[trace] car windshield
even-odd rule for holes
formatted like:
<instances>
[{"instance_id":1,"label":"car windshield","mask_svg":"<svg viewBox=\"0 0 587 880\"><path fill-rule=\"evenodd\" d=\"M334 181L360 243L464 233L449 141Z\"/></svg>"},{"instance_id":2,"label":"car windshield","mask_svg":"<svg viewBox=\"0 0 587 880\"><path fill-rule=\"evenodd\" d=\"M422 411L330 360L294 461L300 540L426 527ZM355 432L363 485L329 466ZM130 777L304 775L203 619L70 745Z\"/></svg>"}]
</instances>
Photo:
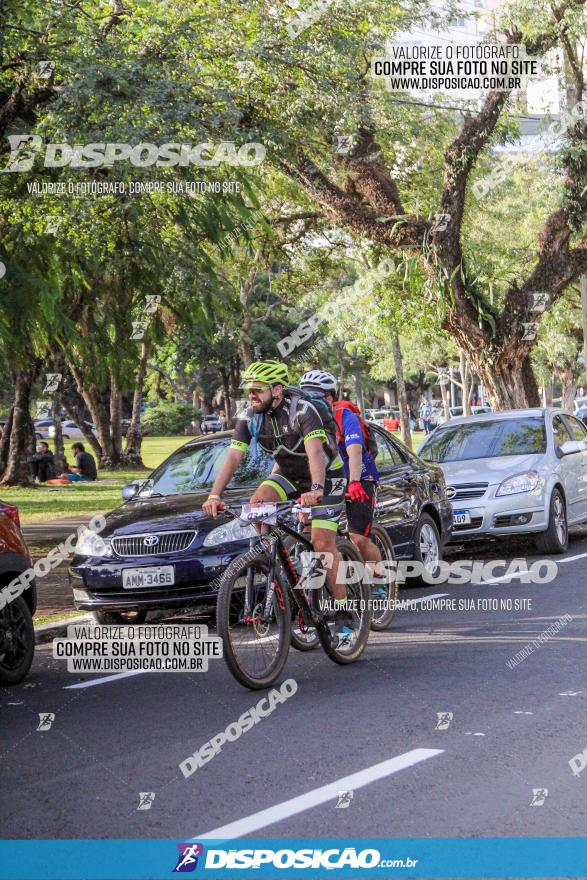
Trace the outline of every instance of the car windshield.
<instances>
[{"instance_id":1,"label":"car windshield","mask_svg":"<svg viewBox=\"0 0 587 880\"><path fill-rule=\"evenodd\" d=\"M428 461L441 462L541 453L546 452L546 432L543 418L521 418L486 421L449 426L434 432L425 442L419 452L420 457Z\"/></svg>"},{"instance_id":2,"label":"car windshield","mask_svg":"<svg viewBox=\"0 0 587 880\"><path fill-rule=\"evenodd\" d=\"M178 450L159 466L142 486L137 496L145 498L154 495L172 495L193 492L203 489L210 489L224 461L229 448L229 439L200 444ZM249 450L227 488L254 487L269 474L273 465L273 457L261 452L258 460L254 460Z\"/></svg>"}]
</instances>

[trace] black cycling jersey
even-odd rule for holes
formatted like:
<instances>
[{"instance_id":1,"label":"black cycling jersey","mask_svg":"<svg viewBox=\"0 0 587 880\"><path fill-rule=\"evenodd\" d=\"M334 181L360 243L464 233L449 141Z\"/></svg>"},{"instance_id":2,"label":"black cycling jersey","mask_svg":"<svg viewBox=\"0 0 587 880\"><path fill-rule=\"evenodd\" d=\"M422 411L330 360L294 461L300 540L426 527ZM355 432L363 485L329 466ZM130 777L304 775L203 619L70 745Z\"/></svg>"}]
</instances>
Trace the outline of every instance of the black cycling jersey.
<instances>
[{"instance_id":1,"label":"black cycling jersey","mask_svg":"<svg viewBox=\"0 0 587 880\"><path fill-rule=\"evenodd\" d=\"M243 451L247 451L255 435L261 449L273 456L281 474L296 481L305 481L310 477L308 460L305 448L306 441L314 437L321 438L323 445L325 466L327 470L337 470L342 467L342 462L335 439L328 436L318 411L312 403L302 398L294 398L295 413L291 414L292 398L284 395L283 400L276 408L257 416L250 407L247 411L245 418L238 420L235 426L231 447Z\"/></svg>"}]
</instances>

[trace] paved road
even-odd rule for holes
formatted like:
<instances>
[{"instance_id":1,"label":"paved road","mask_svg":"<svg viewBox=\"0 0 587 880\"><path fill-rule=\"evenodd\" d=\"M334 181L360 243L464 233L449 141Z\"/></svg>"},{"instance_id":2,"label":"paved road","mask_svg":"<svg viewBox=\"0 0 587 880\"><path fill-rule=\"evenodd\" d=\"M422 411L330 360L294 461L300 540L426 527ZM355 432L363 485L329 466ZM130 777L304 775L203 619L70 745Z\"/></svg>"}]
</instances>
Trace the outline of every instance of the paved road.
<instances>
[{"instance_id":1,"label":"paved road","mask_svg":"<svg viewBox=\"0 0 587 880\"><path fill-rule=\"evenodd\" d=\"M585 669L587 594L587 539L580 537L558 561L559 573L554 583L539 585L499 581L492 585L441 585L402 594L415 600L432 594L473 601L473 610L398 612L392 631L372 635L365 657L353 667L337 667L319 651L308 654L291 653L285 673L299 684L297 693L186 780L177 765L252 706L264 695L242 689L219 660L205 674L141 674L112 681L68 674L62 661L52 660L49 645L38 647L32 673L24 686L0 690L0 790L11 791L10 810L2 812L4 838L191 838L212 831L236 835L289 837L584 836L587 816L587 772L574 777L568 761L587 747L587 680ZM513 669L507 661L564 614L572 615L572 622ZM488 599L524 601L526 610L481 610L476 603ZM36 732L40 712L56 714L50 731ZM355 792L348 808L337 808L337 792L351 788ZM140 792L156 793L150 810L137 810ZM549 789L543 806L531 806L534 789ZM448 729L437 729L439 712L453 714Z\"/></svg>"}]
</instances>

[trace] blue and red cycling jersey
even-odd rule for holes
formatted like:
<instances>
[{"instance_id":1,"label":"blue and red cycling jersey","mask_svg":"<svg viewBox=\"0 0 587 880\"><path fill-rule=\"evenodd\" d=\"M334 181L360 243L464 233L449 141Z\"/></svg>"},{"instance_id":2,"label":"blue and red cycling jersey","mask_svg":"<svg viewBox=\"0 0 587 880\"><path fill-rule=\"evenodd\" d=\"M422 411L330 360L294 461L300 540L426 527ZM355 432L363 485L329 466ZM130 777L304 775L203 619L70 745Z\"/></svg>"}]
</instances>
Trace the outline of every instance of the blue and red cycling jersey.
<instances>
[{"instance_id":1,"label":"blue and red cycling jersey","mask_svg":"<svg viewBox=\"0 0 587 880\"><path fill-rule=\"evenodd\" d=\"M374 480L376 483L379 479L379 474L373 457L367 448L360 422L356 415L348 409L342 410L342 425L343 431L342 436L339 440L339 448L343 462L346 476L349 480L349 463L347 447L354 444L360 444L362 449L362 461L361 480Z\"/></svg>"}]
</instances>

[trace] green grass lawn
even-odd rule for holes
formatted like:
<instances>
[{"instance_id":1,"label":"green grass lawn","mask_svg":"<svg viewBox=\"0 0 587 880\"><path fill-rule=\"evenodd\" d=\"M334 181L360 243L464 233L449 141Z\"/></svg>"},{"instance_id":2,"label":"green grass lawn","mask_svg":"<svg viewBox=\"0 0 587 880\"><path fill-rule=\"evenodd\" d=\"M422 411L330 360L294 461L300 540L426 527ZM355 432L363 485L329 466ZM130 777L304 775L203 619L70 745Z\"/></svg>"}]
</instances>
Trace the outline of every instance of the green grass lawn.
<instances>
[{"instance_id":1,"label":"green grass lawn","mask_svg":"<svg viewBox=\"0 0 587 880\"><path fill-rule=\"evenodd\" d=\"M0 496L3 501L14 504L19 508L22 524L48 521L57 518L82 516L106 512L120 505L122 501L121 487L135 479L145 478L149 471L117 470L115 471L100 471L98 481L91 483L72 483L70 487L39 488L1 488ZM146 437L143 442L143 460L150 471L154 468L172 452L191 438L183 436L176 437ZM66 440L64 444L68 461L73 461L71 450L72 440Z\"/></svg>"},{"instance_id":2,"label":"green grass lawn","mask_svg":"<svg viewBox=\"0 0 587 880\"><path fill-rule=\"evenodd\" d=\"M69 487L62 488L58 487L53 491L48 488L1 488L0 495L3 501L14 504L19 508L22 524L48 521L57 518L73 517L108 512L122 503L121 487L135 479L145 478L148 471L118 470L114 471L100 471L98 481L94 483L74 483ZM144 439L142 448L143 460L149 469L153 469L177 448L185 443L189 438L184 436L176 437L148 437ZM418 449L424 438L423 432L414 432L412 438L414 451ZM76 441L66 440L65 447L68 460L72 462L71 444Z\"/></svg>"}]
</instances>

